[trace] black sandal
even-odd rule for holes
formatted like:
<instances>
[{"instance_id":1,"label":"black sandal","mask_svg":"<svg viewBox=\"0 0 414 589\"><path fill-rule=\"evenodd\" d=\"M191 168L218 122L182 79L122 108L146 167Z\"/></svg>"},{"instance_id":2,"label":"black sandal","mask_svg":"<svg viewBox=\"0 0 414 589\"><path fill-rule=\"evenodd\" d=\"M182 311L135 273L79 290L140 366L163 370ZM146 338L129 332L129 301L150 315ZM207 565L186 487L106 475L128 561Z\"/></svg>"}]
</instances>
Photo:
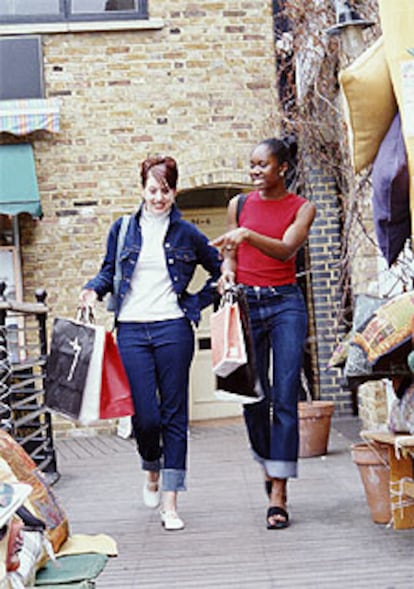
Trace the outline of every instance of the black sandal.
<instances>
[{"instance_id":1,"label":"black sandal","mask_svg":"<svg viewBox=\"0 0 414 589\"><path fill-rule=\"evenodd\" d=\"M268 508L267 513L267 530L280 529L287 528L289 525L289 516L286 510L281 507L275 506ZM274 523L269 522L269 518L276 515L281 515L285 520L276 520L272 522Z\"/></svg>"}]
</instances>

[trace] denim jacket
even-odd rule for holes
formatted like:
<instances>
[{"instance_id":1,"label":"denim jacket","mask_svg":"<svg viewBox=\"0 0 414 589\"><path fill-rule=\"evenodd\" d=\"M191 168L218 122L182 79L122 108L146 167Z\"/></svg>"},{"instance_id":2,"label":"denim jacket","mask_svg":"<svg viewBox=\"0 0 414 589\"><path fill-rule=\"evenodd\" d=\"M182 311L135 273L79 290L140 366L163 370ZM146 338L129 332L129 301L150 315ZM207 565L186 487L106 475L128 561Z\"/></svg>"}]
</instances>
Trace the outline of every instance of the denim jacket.
<instances>
[{"instance_id":1,"label":"denim jacket","mask_svg":"<svg viewBox=\"0 0 414 589\"><path fill-rule=\"evenodd\" d=\"M214 292L212 284L217 281L220 275L221 259L218 251L208 244L208 239L192 224L182 219L180 212L174 203L170 215L170 223L164 241L164 250L167 268L179 305L186 317L197 325L200 319L201 310L212 303ZM128 290L142 246L142 234L140 224L142 205L136 214L131 217L121 252L120 260L122 275L116 303L115 316L117 318L124 298ZM95 290L100 301L107 293L112 292L116 258L117 238L122 219L120 217L111 227L108 235L106 253L99 273L92 279L85 284L84 288ZM208 272L210 276L200 291L193 294L186 290L194 274L198 263Z\"/></svg>"}]
</instances>

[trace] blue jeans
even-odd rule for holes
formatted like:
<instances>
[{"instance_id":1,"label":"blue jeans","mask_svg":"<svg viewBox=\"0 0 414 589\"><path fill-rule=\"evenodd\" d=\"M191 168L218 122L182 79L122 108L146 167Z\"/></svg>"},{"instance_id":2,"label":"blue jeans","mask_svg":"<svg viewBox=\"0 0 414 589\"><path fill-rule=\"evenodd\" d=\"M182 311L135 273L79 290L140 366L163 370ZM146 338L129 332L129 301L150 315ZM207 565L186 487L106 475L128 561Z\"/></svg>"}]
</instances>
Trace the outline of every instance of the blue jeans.
<instances>
[{"instance_id":1,"label":"blue jeans","mask_svg":"<svg viewBox=\"0 0 414 589\"><path fill-rule=\"evenodd\" d=\"M120 353L130 382L135 410L132 423L139 453L142 459L143 470L161 471L162 487L164 491L185 491L188 420L188 394L189 372L194 350L194 333L190 323L186 317L164 321L119 323L117 336Z\"/></svg>"},{"instance_id":2,"label":"blue jeans","mask_svg":"<svg viewBox=\"0 0 414 589\"><path fill-rule=\"evenodd\" d=\"M299 286L294 284L277 287L244 287L247 296L254 343L257 371L265 397L259 402L244 407L244 416L254 457L260 462L269 476L276 478L296 477L299 441L297 404L299 399L301 370L303 362L304 344L307 332L307 312L303 296ZM269 377L270 360L272 364L272 383Z\"/></svg>"}]
</instances>

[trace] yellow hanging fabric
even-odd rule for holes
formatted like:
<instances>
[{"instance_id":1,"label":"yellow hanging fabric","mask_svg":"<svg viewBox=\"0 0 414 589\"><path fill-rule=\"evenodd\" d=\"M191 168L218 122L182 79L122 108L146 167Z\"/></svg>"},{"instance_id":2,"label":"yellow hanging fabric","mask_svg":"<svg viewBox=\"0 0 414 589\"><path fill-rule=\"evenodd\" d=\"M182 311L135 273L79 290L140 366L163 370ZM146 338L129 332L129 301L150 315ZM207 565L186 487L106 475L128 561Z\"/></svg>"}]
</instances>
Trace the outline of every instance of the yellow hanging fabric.
<instances>
[{"instance_id":1,"label":"yellow hanging fabric","mask_svg":"<svg viewBox=\"0 0 414 589\"><path fill-rule=\"evenodd\" d=\"M414 4L413 0L379 0L379 10L386 57L397 102L401 116L403 134L407 152L410 180L410 192L411 232L413 236L414 224L414 54Z\"/></svg>"}]
</instances>

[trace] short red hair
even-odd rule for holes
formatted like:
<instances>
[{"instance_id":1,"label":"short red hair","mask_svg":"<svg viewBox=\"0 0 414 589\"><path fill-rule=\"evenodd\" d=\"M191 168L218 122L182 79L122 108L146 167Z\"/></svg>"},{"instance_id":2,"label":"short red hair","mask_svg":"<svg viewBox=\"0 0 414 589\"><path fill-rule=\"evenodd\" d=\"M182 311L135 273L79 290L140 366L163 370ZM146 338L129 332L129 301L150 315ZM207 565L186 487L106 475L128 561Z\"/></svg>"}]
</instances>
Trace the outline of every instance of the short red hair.
<instances>
[{"instance_id":1,"label":"short red hair","mask_svg":"<svg viewBox=\"0 0 414 589\"><path fill-rule=\"evenodd\" d=\"M148 157L141 165L141 174L142 186L145 188L147 182L149 171L153 174L158 181L165 181L169 187L171 189L175 190L177 186L178 176L178 172L177 163L173 157L157 155Z\"/></svg>"}]
</instances>

